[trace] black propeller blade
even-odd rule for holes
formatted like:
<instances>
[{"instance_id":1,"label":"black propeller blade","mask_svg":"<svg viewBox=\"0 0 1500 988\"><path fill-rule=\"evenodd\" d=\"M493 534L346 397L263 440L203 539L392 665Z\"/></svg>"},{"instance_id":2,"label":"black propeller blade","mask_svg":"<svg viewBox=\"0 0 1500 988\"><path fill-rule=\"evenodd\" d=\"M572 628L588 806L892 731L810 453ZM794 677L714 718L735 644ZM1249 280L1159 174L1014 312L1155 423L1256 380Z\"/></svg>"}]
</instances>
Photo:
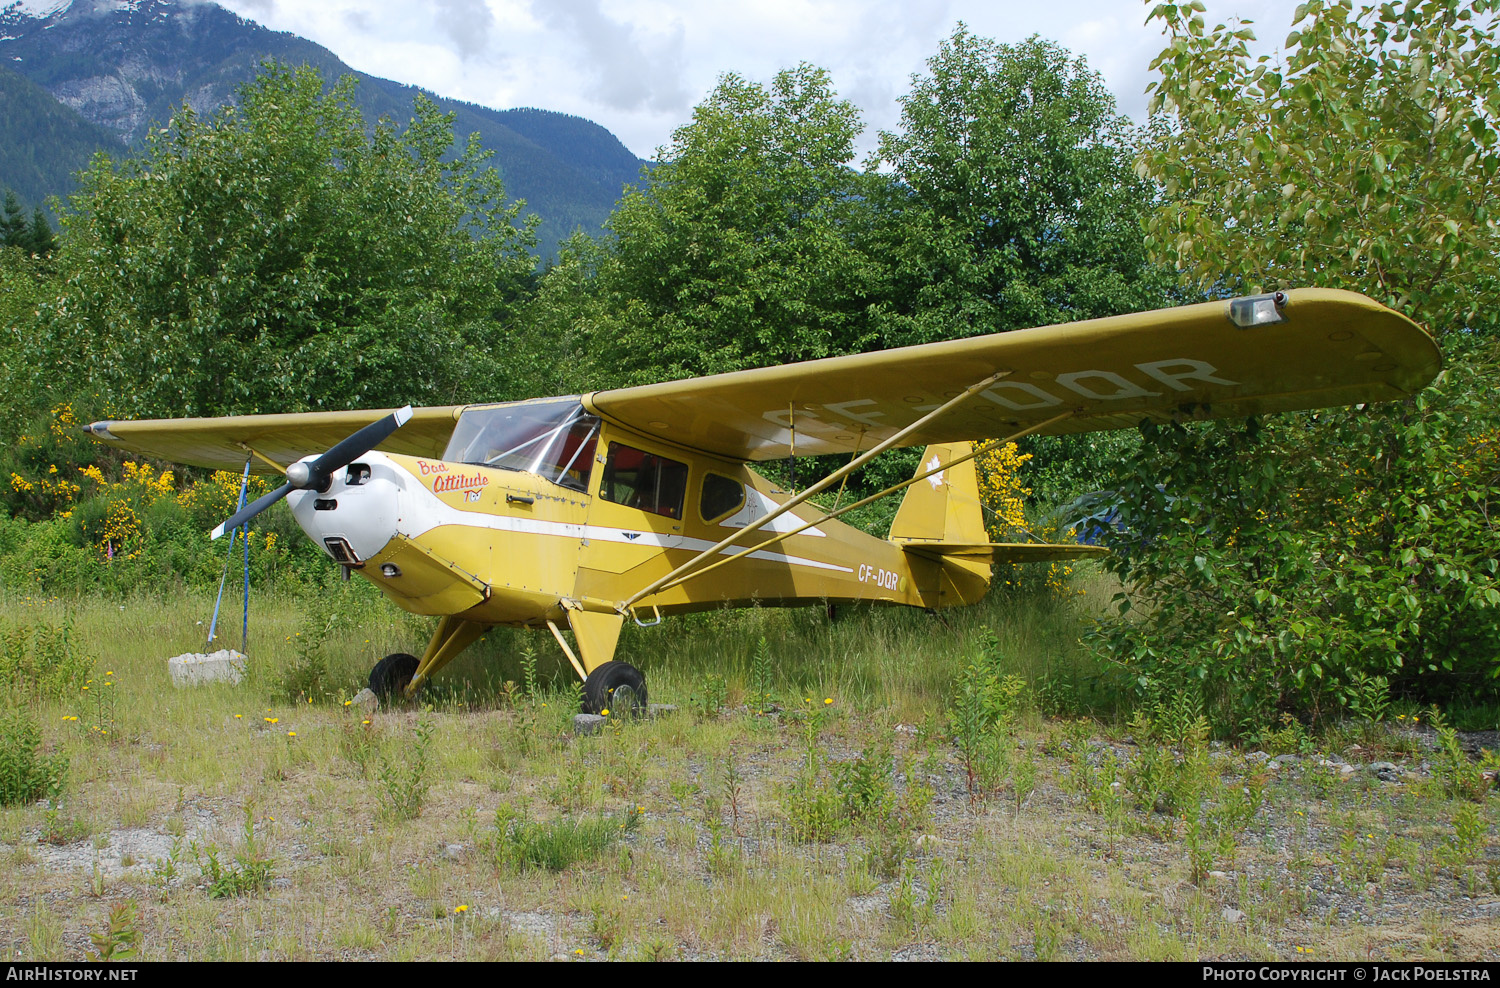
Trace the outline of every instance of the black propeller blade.
<instances>
[{"instance_id":1,"label":"black propeller blade","mask_svg":"<svg viewBox=\"0 0 1500 988\"><path fill-rule=\"evenodd\" d=\"M251 519L283 498L295 488L290 484L285 484L271 492L258 498L212 530L210 540L215 540L227 531L231 530Z\"/></svg>"},{"instance_id":2,"label":"black propeller blade","mask_svg":"<svg viewBox=\"0 0 1500 988\"><path fill-rule=\"evenodd\" d=\"M299 461L287 468L288 483L258 498L211 531L211 539L215 540L223 534L245 523L286 496L294 489L321 489L327 485L334 471L341 469L385 440L412 417L412 407L408 405L349 435L312 462Z\"/></svg>"}]
</instances>

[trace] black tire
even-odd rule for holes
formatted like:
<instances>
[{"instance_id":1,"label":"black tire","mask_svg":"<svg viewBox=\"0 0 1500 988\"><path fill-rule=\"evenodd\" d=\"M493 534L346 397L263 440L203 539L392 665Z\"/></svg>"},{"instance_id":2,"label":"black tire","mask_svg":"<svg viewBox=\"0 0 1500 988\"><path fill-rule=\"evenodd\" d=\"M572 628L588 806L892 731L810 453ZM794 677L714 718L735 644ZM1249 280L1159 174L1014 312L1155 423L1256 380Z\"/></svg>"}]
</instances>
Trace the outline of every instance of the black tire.
<instances>
[{"instance_id":1,"label":"black tire","mask_svg":"<svg viewBox=\"0 0 1500 988\"><path fill-rule=\"evenodd\" d=\"M582 688L582 709L584 713L601 714L608 709L611 715L630 713L638 715L646 710L648 702L647 690L643 674L633 666L625 662L611 661L599 666L589 675Z\"/></svg>"},{"instance_id":2,"label":"black tire","mask_svg":"<svg viewBox=\"0 0 1500 988\"><path fill-rule=\"evenodd\" d=\"M370 674L369 681L369 688L381 701L404 696L404 691L418 668L419 660L413 655L406 653L395 653L387 656L375 665Z\"/></svg>"}]
</instances>

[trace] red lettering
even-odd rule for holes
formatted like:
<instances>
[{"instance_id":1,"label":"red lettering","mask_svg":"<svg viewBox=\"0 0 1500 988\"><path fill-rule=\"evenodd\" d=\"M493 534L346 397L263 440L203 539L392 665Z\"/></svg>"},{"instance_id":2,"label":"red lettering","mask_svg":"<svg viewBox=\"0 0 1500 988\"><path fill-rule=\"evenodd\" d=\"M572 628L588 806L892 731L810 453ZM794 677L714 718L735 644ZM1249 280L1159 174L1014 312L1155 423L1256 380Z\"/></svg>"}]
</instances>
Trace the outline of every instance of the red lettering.
<instances>
[{"instance_id":1,"label":"red lettering","mask_svg":"<svg viewBox=\"0 0 1500 988\"><path fill-rule=\"evenodd\" d=\"M473 475L454 474L448 476L440 477L432 483L434 492L443 492L455 490L478 489L486 486L490 483L488 475L477 474Z\"/></svg>"}]
</instances>

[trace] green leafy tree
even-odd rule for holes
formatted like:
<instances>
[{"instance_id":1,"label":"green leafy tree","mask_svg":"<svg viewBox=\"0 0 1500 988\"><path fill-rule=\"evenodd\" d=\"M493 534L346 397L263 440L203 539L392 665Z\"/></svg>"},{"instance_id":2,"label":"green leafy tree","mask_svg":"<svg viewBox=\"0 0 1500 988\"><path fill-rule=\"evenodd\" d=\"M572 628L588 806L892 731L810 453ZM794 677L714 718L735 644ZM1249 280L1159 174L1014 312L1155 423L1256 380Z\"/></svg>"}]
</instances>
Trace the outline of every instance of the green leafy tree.
<instances>
[{"instance_id":1,"label":"green leafy tree","mask_svg":"<svg viewBox=\"0 0 1500 988\"><path fill-rule=\"evenodd\" d=\"M1360 8L1314 1L1300 6L1281 63L1248 55L1249 28L1242 24L1207 28L1202 3L1157 5L1153 13L1170 34L1154 88L1160 126L1141 163L1168 196L1150 221L1151 244L1201 290L1248 292L1306 284L1366 291L1424 324L1447 345L1448 370L1411 401L1250 422L1149 430L1139 455L1125 462L1120 485L1127 532L1116 537L1114 567L1145 608L1145 618L1104 624L1097 639L1106 652L1135 671L1143 688L1201 689L1224 728L1255 729L1284 709L1315 716L1343 711L1374 683L1428 698L1477 698L1496 692L1500 666L1500 576L1494 550L1500 530L1500 416L1493 397L1500 382L1493 310L1480 303L1495 283L1500 60L1494 3L1420 0Z\"/></svg>"},{"instance_id":2,"label":"green leafy tree","mask_svg":"<svg viewBox=\"0 0 1500 988\"><path fill-rule=\"evenodd\" d=\"M512 353L512 372L526 381L526 395L551 395L584 392L609 385L623 377L605 365L591 342L604 334L604 327L615 324L597 277L600 267L612 263L610 244L579 230L559 245L557 262L550 265L538 284L537 293L525 310L525 326Z\"/></svg>"},{"instance_id":3,"label":"green leafy tree","mask_svg":"<svg viewBox=\"0 0 1500 988\"><path fill-rule=\"evenodd\" d=\"M1117 107L1102 78L1066 49L1036 37L1011 46L973 35L961 24L942 45L902 101L901 130L882 134L875 163L889 166L897 179L881 203L880 254L888 259L887 296L879 310L878 328L884 345L899 346L1158 308L1186 295L1167 269L1154 264L1142 243L1141 226L1153 203L1154 187L1134 170L1139 134ZM1042 437L1027 440L1029 482L1040 502L1054 503L1103 485L1110 464L1139 445L1133 433L1090 437Z\"/></svg>"},{"instance_id":4,"label":"green leafy tree","mask_svg":"<svg viewBox=\"0 0 1500 988\"><path fill-rule=\"evenodd\" d=\"M900 181L883 211L892 266L892 299L881 330L889 344L918 343L1159 307L1175 285L1151 263L1141 243L1140 225L1152 203L1152 187L1135 173L1136 135L1098 75L1058 45L1035 37L1013 46L974 36L961 24L902 98L901 131L882 134L876 163L889 165Z\"/></svg>"},{"instance_id":5,"label":"green leafy tree","mask_svg":"<svg viewBox=\"0 0 1500 988\"><path fill-rule=\"evenodd\" d=\"M131 415L203 415L445 402L491 396L506 389L507 328L530 287L532 237L475 140L451 157L452 121L421 96L404 130L383 119L370 132L352 102L353 81L346 78L327 92L314 70L271 67L240 91L238 102L205 119L184 106L170 124L149 135L142 157L119 162L97 156L61 218L65 233L57 261L66 285L41 311L19 354L37 373L37 387L58 383Z\"/></svg>"},{"instance_id":6,"label":"green leafy tree","mask_svg":"<svg viewBox=\"0 0 1500 988\"><path fill-rule=\"evenodd\" d=\"M1361 7L1315 0L1300 5L1281 61L1248 55L1251 27L1240 23L1207 29L1201 1L1157 5L1152 14L1169 32L1170 44L1154 61L1153 108L1168 120L1142 158L1142 167L1161 183L1166 200L1149 225L1150 245L1206 290L1221 285L1240 293L1306 285L1353 287L1425 323L1447 346L1464 345L1453 334L1493 334L1500 322L1495 306L1484 304L1500 285L1500 161L1496 125L1500 110L1500 57L1493 0L1416 0Z\"/></svg>"},{"instance_id":7,"label":"green leafy tree","mask_svg":"<svg viewBox=\"0 0 1500 988\"><path fill-rule=\"evenodd\" d=\"M861 123L853 104L838 98L826 71L805 64L777 74L769 87L728 74L694 112L693 122L675 132L661 163L617 205L602 246L571 242L544 287L540 321L555 328L573 322L592 355L589 385L644 382L819 357L863 349L872 339L867 312L880 273L865 236L872 222L871 185L883 181L850 168Z\"/></svg>"},{"instance_id":8,"label":"green leafy tree","mask_svg":"<svg viewBox=\"0 0 1500 988\"><path fill-rule=\"evenodd\" d=\"M6 417L0 424L0 481L9 481L10 455L16 438L35 416L46 408L45 399L35 396L33 370L27 366L23 353L34 340L34 327L40 307L59 290L54 268L45 258L17 245L18 249L0 249L0 393L6 396Z\"/></svg>"}]
</instances>

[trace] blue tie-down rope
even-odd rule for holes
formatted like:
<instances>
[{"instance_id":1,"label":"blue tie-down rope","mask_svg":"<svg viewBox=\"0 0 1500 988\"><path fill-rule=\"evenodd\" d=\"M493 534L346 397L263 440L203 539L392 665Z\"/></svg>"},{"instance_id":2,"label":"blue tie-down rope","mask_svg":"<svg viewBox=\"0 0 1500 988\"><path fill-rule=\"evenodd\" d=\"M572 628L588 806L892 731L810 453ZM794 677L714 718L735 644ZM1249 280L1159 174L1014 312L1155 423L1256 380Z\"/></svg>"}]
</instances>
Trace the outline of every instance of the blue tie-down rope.
<instances>
[{"instance_id":1,"label":"blue tie-down rope","mask_svg":"<svg viewBox=\"0 0 1500 988\"><path fill-rule=\"evenodd\" d=\"M248 655L248 615L250 599L250 549L249 528L247 522L244 527L243 543L244 551L244 576L241 653ZM245 499L242 486L241 503ZM248 475L248 469L245 480Z\"/></svg>"},{"instance_id":2,"label":"blue tie-down rope","mask_svg":"<svg viewBox=\"0 0 1500 988\"><path fill-rule=\"evenodd\" d=\"M248 599L249 581L248 558L248 523L230 531L230 542L208 636L208 643L213 643L216 637L216 627L229 567L233 557L234 541L236 535L243 527L245 530L245 616L242 631L242 651L243 653L248 626ZM236 513L244 508L246 495L251 457L247 456L240 488Z\"/></svg>"}]
</instances>

